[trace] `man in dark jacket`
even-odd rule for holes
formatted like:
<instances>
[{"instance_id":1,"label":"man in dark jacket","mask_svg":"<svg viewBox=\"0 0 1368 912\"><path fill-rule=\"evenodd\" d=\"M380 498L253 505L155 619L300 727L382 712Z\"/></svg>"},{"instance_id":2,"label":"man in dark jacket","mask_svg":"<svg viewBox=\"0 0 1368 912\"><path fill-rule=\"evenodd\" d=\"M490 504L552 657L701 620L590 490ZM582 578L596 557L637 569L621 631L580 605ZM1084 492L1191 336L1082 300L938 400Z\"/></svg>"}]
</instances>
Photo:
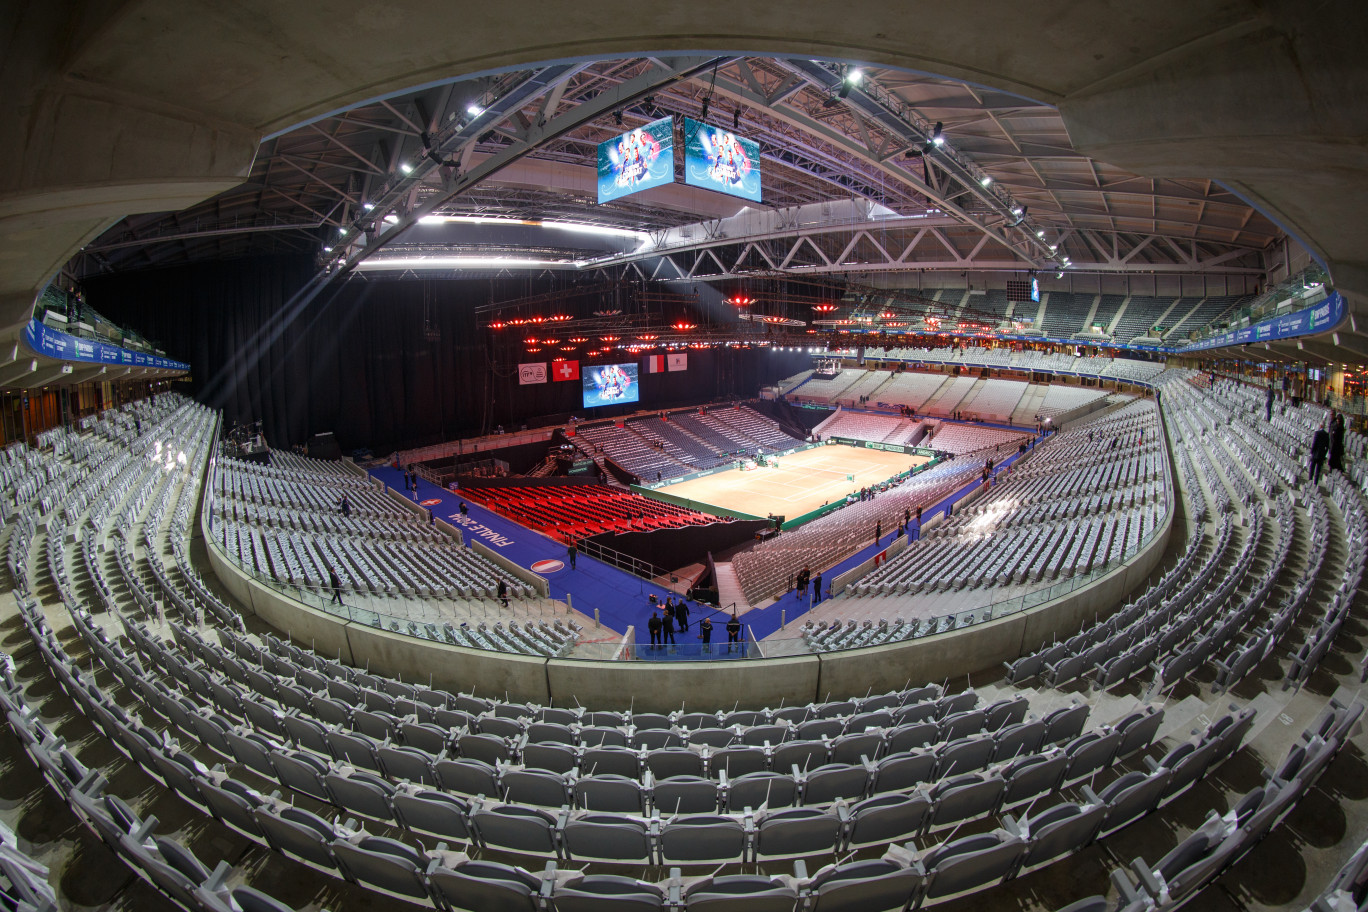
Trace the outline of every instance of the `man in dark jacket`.
<instances>
[{"instance_id":1,"label":"man in dark jacket","mask_svg":"<svg viewBox=\"0 0 1368 912\"><path fill-rule=\"evenodd\" d=\"M1343 472L1344 437L1345 431L1343 414L1335 413L1331 420L1329 432L1328 461L1329 469Z\"/></svg>"},{"instance_id":2,"label":"man in dark jacket","mask_svg":"<svg viewBox=\"0 0 1368 912\"><path fill-rule=\"evenodd\" d=\"M741 628L741 624L736 614L733 613L726 626L728 636L729 652L732 643L739 643L739 639Z\"/></svg>"},{"instance_id":3,"label":"man in dark jacket","mask_svg":"<svg viewBox=\"0 0 1368 912\"><path fill-rule=\"evenodd\" d=\"M703 644L710 647L710 641L712 630L712 623L709 616L705 616L700 622L699 626L700 638Z\"/></svg>"},{"instance_id":4,"label":"man in dark jacket","mask_svg":"<svg viewBox=\"0 0 1368 912\"><path fill-rule=\"evenodd\" d=\"M660 616L653 612L647 623L651 648L660 646L662 623Z\"/></svg>"},{"instance_id":5,"label":"man in dark jacket","mask_svg":"<svg viewBox=\"0 0 1368 912\"><path fill-rule=\"evenodd\" d=\"M686 601L682 599L675 606L675 617L678 623L678 627L681 632L687 632L688 628L689 609Z\"/></svg>"},{"instance_id":6,"label":"man in dark jacket","mask_svg":"<svg viewBox=\"0 0 1368 912\"><path fill-rule=\"evenodd\" d=\"M675 635L675 610L672 601L667 599L663 607L662 646L666 640L672 645L676 644Z\"/></svg>"},{"instance_id":7,"label":"man in dark jacket","mask_svg":"<svg viewBox=\"0 0 1368 912\"><path fill-rule=\"evenodd\" d=\"M1330 439L1326 428L1323 423L1313 437L1310 449L1310 464L1309 475L1310 481L1314 484L1319 482L1324 464L1329 448Z\"/></svg>"},{"instance_id":8,"label":"man in dark jacket","mask_svg":"<svg viewBox=\"0 0 1368 912\"><path fill-rule=\"evenodd\" d=\"M496 595L501 601L504 608L508 608L508 587L506 581L501 578L497 582Z\"/></svg>"}]
</instances>

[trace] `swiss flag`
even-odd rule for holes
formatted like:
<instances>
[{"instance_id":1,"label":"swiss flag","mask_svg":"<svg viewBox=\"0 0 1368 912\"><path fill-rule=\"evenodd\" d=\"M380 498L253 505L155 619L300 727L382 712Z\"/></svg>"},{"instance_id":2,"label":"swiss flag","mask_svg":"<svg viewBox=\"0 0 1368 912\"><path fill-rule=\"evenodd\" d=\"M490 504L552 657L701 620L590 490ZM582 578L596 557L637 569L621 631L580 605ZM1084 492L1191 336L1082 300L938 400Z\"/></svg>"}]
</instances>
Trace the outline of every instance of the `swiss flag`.
<instances>
[{"instance_id":1,"label":"swiss flag","mask_svg":"<svg viewBox=\"0 0 1368 912\"><path fill-rule=\"evenodd\" d=\"M563 381L579 379L580 375L578 360L558 360L552 362L552 376L555 381Z\"/></svg>"}]
</instances>

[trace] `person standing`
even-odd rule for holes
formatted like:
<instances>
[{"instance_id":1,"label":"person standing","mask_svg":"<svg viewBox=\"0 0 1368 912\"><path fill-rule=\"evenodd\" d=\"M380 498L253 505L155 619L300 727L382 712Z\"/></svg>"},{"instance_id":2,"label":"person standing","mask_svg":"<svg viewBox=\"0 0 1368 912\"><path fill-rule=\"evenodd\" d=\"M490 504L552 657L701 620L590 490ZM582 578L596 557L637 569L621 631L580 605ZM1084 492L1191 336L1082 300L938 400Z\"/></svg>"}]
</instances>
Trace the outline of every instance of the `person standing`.
<instances>
[{"instance_id":1,"label":"person standing","mask_svg":"<svg viewBox=\"0 0 1368 912\"><path fill-rule=\"evenodd\" d=\"M568 561L572 570L576 569L577 547L575 543L571 542L567 551Z\"/></svg>"},{"instance_id":2,"label":"person standing","mask_svg":"<svg viewBox=\"0 0 1368 912\"><path fill-rule=\"evenodd\" d=\"M344 494L342 498L340 507L342 515L346 518L349 518L351 513L349 498Z\"/></svg>"},{"instance_id":3,"label":"person standing","mask_svg":"<svg viewBox=\"0 0 1368 912\"><path fill-rule=\"evenodd\" d=\"M342 605L341 590L341 582L334 569L329 568L329 582L333 592L333 596L332 603Z\"/></svg>"},{"instance_id":4,"label":"person standing","mask_svg":"<svg viewBox=\"0 0 1368 912\"><path fill-rule=\"evenodd\" d=\"M652 648L659 647L661 640L661 636L662 622L660 616L653 612L648 620L647 624L649 633L650 645Z\"/></svg>"},{"instance_id":5,"label":"person standing","mask_svg":"<svg viewBox=\"0 0 1368 912\"><path fill-rule=\"evenodd\" d=\"M874 540L876 544L880 542L882 531L881 520L877 520L875 533Z\"/></svg>"},{"instance_id":6,"label":"person standing","mask_svg":"<svg viewBox=\"0 0 1368 912\"><path fill-rule=\"evenodd\" d=\"M507 582L503 579L499 578L497 583L496 596L501 600L503 608L508 608L509 604Z\"/></svg>"},{"instance_id":7,"label":"person standing","mask_svg":"<svg viewBox=\"0 0 1368 912\"><path fill-rule=\"evenodd\" d=\"M468 516L469 509L467 504L462 500L459 505L459 512L462 517Z\"/></svg>"},{"instance_id":8,"label":"person standing","mask_svg":"<svg viewBox=\"0 0 1368 912\"><path fill-rule=\"evenodd\" d=\"M814 595L813 604L816 605L820 604L822 597L822 576L819 571L814 580L814 587L813 585Z\"/></svg>"},{"instance_id":9,"label":"person standing","mask_svg":"<svg viewBox=\"0 0 1368 912\"><path fill-rule=\"evenodd\" d=\"M739 643L741 624L737 616L734 612L727 623L726 628L728 638L729 652L731 648L731 644Z\"/></svg>"},{"instance_id":10,"label":"person standing","mask_svg":"<svg viewBox=\"0 0 1368 912\"><path fill-rule=\"evenodd\" d=\"M1344 468L1343 463L1345 426L1343 415L1335 412L1330 422L1328 452L1328 465L1331 470L1342 472Z\"/></svg>"},{"instance_id":11,"label":"person standing","mask_svg":"<svg viewBox=\"0 0 1368 912\"><path fill-rule=\"evenodd\" d=\"M678 622L678 627L681 632L687 632L688 628L689 609L685 601L682 599L675 605L675 615Z\"/></svg>"},{"instance_id":12,"label":"person standing","mask_svg":"<svg viewBox=\"0 0 1368 912\"><path fill-rule=\"evenodd\" d=\"M667 638L671 645L676 645L675 634L675 617L674 606L668 598L663 608L662 646Z\"/></svg>"},{"instance_id":13,"label":"person standing","mask_svg":"<svg viewBox=\"0 0 1368 912\"><path fill-rule=\"evenodd\" d=\"M1266 391L1266 400L1265 404L1266 416L1266 422L1271 422L1271 417L1274 398L1274 389L1271 380Z\"/></svg>"},{"instance_id":14,"label":"person standing","mask_svg":"<svg viewBox=\"0 0 1368 912\"><path fill-rule=\"evenodd\" d=\"M1310 481L1314 484L1319 482L1322 471L1322 467L1328 453L1330 439L1324 422L1314 434L1310 449L1310 464L1309 475Z\"/></svg>"},{"instance_id":15,"label":"person standing","mask_svg":"<svg viewBox=\"0 0 1368 912\"><path fill-rule=\"evenodd\" d=\"M710 640L713 626L709 616L705 615L699 624L700 638L705 647L710 647Z\"/></svg>"}]
</instances>

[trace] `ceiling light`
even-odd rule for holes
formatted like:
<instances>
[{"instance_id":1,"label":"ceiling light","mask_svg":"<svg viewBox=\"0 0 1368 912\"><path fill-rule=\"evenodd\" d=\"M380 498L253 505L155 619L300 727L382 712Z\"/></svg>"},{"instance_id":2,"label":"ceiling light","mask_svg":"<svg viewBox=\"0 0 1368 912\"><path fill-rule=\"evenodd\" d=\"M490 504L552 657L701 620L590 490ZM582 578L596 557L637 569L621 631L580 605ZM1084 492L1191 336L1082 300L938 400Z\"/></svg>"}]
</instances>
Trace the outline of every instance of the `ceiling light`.
<instances>
[{"instance_id":1,"label":"ceiling light","mask_svg":"<svg viewBox=\"0 0 1368 912\"><path fill-rule=\"evenodd\" d=\"M348 232L348 228L345 226L338 226L338 232L340 236L345 236Z\"/></svg>"},{"instance_id":2,"label":"ceiling light","mask_svg":"<svg viewBox=\"0 0 1368 912\"><path fill-rule=\"evenodd\" d=\"M473 103L468 105L466 111L469 116L476 117L483 113L483 109L476 104Z\"/></svg>"},{"instance_id":3,"label":"ceiling light","mask_svg":"<svg viewBox=\"0 0 1368 912\"><path fill-rule=\"evenodd\" d=\"M1043 239L1045 236L1044 230L1036 230L1036 237Z\"/></svg>"},{"instance_id":4,"label":"ceiling light","mask_svg":"<svg viewBox=\"0 0 1368 912\"><path fill-rule=\"evenodd\" d=\"M363 202L362 207L367 212L371 211L375 208L375 204L371 202L367 201L368 202Z\"/></svg>"},{"instance_id":5,"label":"ceiling light","mask_svg":"<svg viewBox=\"0 0 1368 912\"><path fill-rule=\"evenodd\" d=\"M413 170L413 166L409 162L405 162L400 164L400 170L405 174L411 174Z\"/></svg>"},{"instance_id":6,"label":"ceiling light","mask_svg":"<svg viewBox=\"0 0 1368 912\"><path fill-rule=\"evenodd\" d=\"M514 269L525 268L576 268L576 263L571 260L556 260L510 257L456 256L437 256L425 257L416 256L412 257L373 257L362 261L356 268L363 271L407 270L434 270L472 268Z\"/></svg>"},{"instance_id":7,"label":"ceiling light","mask_svg":"<svg viewBox=\"0 0 1368 912\"><path fill-rule=\"evenodd\" d=\"M1024 212L1023 208L1019 206L1016 206L1011 209L1011 213L1016 217L1020 218L1023 216Z\"/></svg>"},{"instance_id":8,"label":"ceiling light","mask_svg":"<svg viewBox=\"0 0 1368 912\"><path fill-rule=\"evenodd\" d=\"M861 70L857 68L848 70L846 77L847 82L852 85L856 85L861 82L863 75Z\"/></svg>"},{"instance_id":9,"label":"ceiling light","mask_svg":"<svg viewBox=\"0 0 1368 912\"><path fill-rule=\"evenodd\" d=\"M989 186L992 182L992 178L986 174L979 178L979 183L985 188Z\"/></svg>"},{"instance_id":10,"label":"ceiling light","mask_svg":"<svg viewBox=\"0 0 1368 912\"><path fill-rule=\"evenodd\" d=\"M1056 277L1057 279L1061 279L1062 278L1064 273L1060 271L1056 273Z\"/></svg>"},{"instance_id":11,"label":"ceiling light","mask_svg":"<svg viewBox=\"0 0 1368 912\"><path fill-rule=\"evenodd\" d=\"M937 122L934 127L931 139L932 144L939 146L943 145L945 140L942 134L943 126L942 122Z\"/></svg>"},{"instance_id":12,"label":"ceiling light","mask_svg":"<svg viewBox=\"0 0 1368 912\"><path fill-rule=\"evenodd\" d=\"M614 123L618 126L623 126L624 121L623 118L623 111L619 109L613 112Z\"/></svg>"},{"instance_id":13,"label":"ceiling light","mask_svg":"<svg viewBox=\"0 0 1368 912\"><path fill-rule=\"evenodd\" d=\"M333 248L332 246L326 246L323 248L323 252L332 252Z\"/></svg>"}]
</instances>

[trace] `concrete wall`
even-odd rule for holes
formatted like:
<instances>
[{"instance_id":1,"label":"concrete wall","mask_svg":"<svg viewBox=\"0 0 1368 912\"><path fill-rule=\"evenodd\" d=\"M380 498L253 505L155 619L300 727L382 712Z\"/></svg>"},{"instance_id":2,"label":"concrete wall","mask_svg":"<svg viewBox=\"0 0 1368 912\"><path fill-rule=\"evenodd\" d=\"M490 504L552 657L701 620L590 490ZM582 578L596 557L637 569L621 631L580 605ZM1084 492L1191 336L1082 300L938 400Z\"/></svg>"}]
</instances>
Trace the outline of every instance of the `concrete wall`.
<instances>
[{"instance_id":1,"label":"concrete wall","mask_svg":"<svg viewBox=\"0 0 1368 912\"><path fill-rule=\"evenodd\" d=\"M819 664L814 656L716 662L622 662L610 663L553 658L547 665L547 679L558 704L574 704L576 700L585 706L608 709L634 708L665 713L683 707L704 710L733 705L751 709L808 703L818 691Z\"/></svg>"}]
</instances>

